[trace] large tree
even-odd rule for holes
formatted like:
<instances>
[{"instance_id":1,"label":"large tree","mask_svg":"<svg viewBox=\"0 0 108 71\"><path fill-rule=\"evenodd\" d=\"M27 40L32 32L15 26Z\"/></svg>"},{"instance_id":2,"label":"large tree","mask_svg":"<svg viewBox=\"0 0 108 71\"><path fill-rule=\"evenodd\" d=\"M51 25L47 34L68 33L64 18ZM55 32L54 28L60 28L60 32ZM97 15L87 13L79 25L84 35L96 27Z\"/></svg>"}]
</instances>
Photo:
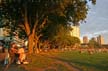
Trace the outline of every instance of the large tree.
<instances>
[{"instance_id":1,"label":"large tree","mask_svg":"<svg viewBox=\"0 0 108 71\"><path fill-rule=\"evenodd\" d=\"M29 46L28 45L29 49L29 53L33 53L33 43L35 40L35 44L37 44L39 39L42 34L41 32L44 27L47 23L49 21L53 22L54 21L60 21L55 17L61 17L59 18L67 20L63 22L66 24L69 24L66 22L70 21L75 25L79 23L79 21L83 21L86 17L88 9L87 4L87 2L88 0L1 0L0 5L1 14L0 12L1 15L0 20L5 20L6 23L3 25L3 23L1 23L3 27L7 25L11 27L12 30L14 28L13 32L14 31L17 30L21 30L25 31L28 38ZM94 0L89 0L91 1L92 1L94 5L96 1ZM12 25L14 25L14 26L12 29Z\"/></svg>"}]
</instances>

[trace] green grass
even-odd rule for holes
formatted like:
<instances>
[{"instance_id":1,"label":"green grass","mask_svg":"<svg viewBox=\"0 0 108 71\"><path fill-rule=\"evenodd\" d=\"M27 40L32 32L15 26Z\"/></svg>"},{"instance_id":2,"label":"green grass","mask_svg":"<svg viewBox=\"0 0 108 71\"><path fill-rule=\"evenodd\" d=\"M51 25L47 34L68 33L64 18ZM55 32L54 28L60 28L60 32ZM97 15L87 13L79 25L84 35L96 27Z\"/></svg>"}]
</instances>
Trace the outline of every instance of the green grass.
<instances>
[{"instance_id":1,"label":"green grass","mask_svg":"<svg viewBox=\"0 0 108 71\"><path fill-rule=\"evenodd\" d=\"M41 68L45 68L45 71L56 71L56 70L57 69L57 71L65 71L69 71L66 67L60 64L53 63L55 62L55 59L49 57L45 55L39 55L41 54L37 55L39 54L35 55L31 55L30 54L29 59L31 59L30 64L27 65L28 68L36 67ZM51 68L47 69L47 67L53 67L50 69ZM57 68L55 69L53 68Z\"/></svg>"},{"instance_id":2,"label":"green grass","mask_svg":"<svg viewBox=\"0 0 108 71\"><path fill-rule=\"evenodd\" d=\"M81 54L76 51L73 51L69 52L71 51L68 51L64 52L57 53L54 55L58 55L56 56L61 60L69 63L79 68L84 71L108 71L108 53L96 53L92 55L91 55L87 53L83 53Z\"/></svg>"},{"instance_id":3,"label":"green grass","mask_svg":"<svg viewBox=\"0 0 108 71\"><path fill-rule=\"evenodd\" d=\"M45 54L41 54L31 55L28 56L29 62L28 66L27 64L26 67L28 69L24 70L24 69L26 69L21 66L19 66L19 68L16 67L16 69L20 69L21 70L19 70L17 71L34 71L30 69L36 68L45 69L45 71L69 71L67 67L65 65L55 62L57 60L64 62L66 62L71 65L79 69L81 69L81 71L108 71L108 53L96 53L91 55L87 53L82 53L82 54L77 51L66 51L64 52L49 52ZM48 68L48 67L52 67L53 68ZM21 69L20 68L21 67L22 67Z\"/></svg>"},{"instance_id":4,"label":"green grass","mask_svg":"<svg viewBox=\"0 0 108 71\"><path fill-rule=\"evenodd\" d=\"M29 65L27 65L33 67L34 66L42 68L41 67L43 68L49 66L52 61L53 63L53 59L48 58L44 56L38 55L33 55L29 56L30 61L31 60Z\"/></svg>"}]
</instances>

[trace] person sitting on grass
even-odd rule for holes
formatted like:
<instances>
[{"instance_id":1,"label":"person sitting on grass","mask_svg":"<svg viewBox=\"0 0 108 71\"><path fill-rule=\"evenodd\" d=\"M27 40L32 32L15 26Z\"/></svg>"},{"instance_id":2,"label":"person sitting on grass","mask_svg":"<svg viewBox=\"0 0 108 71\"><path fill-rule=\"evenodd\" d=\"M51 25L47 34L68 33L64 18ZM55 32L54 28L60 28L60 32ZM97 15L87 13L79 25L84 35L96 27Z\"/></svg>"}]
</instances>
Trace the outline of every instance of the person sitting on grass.
<instances>
[{"instance_id":1,"label":"person sitting on grass","mask_svg":"<svg viewBox=\"0 0 108 71\"><path fill-rule=\"evenodd\" d=\"M11 62L13 62L17 59L15 58L18 58L18 53L17 55L18 49L18 48L15 42L14 44L13 41L10 45L9 53L11 58Z\"/></svg>"},{"instance_id":2,"label":"person sitting on grass","mask_svg":"<svg viewBox=\"0 0 108 71\"><path fill-rule=\"evenodd\" d=\"M26 55L24 47L20 47L18 50L19 57L18 60L17 64L28 64L28 62L24 60L26 60Z\"/></svg>"}]
</instances>

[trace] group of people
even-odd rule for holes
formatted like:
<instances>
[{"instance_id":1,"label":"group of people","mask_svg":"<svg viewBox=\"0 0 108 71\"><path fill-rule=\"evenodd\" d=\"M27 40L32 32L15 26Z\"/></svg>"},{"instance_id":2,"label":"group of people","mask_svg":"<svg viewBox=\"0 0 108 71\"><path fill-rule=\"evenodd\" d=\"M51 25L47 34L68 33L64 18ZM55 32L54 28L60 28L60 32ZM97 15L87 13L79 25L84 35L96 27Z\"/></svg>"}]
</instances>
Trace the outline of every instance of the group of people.
<instances>
[{"instance_id":1,"label":"group of people","mask_svg":"<svg viewBox=\"0 0 108 71\"><path fill-rule=\"evenodd\" d=\"M26 60L26 55L25 50L23 46L22 47L18 47L16 43L11 43L10 46L9 52L11 60L13 63L14 61L18 64L27 64L28 62Z\"/></svg>"}]
</instances>

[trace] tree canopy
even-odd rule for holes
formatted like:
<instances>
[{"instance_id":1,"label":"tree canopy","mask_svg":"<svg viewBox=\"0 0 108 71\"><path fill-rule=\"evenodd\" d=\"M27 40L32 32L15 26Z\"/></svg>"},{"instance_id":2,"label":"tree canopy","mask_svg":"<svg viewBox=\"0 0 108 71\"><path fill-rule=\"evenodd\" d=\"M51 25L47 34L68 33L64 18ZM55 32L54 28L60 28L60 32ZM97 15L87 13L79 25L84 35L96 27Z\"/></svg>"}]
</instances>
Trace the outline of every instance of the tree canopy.
<instances>
[{"instance_id":1,"label":"tree canopy","mask_svg":"<svg viewBox=\"0 0 108 71\"><path fill-rule=\"evenodd\" d=\"M87 4L88 0L6 0L1 0L0 5L0 22L1 20L0 25L1 27L6 26L10 27L10 29L14 29L11 31L15 31L22 30L26 33L27 38L28 36L29 46L29 52L32 53L33 51L33 43L35 40L36 47L38 42L38 41L41 36L42 36L42 32L43 28L47 25L48 22L53 22L53 24L63 24L67 26L68 23L66 22L71 22L75 25L79 25L80 20L81 21L85 21L84 20L86 17L88 9ZM96 3L96 0L89 0L90 1L94 4Z\"/></svg>"}]
</instances>

